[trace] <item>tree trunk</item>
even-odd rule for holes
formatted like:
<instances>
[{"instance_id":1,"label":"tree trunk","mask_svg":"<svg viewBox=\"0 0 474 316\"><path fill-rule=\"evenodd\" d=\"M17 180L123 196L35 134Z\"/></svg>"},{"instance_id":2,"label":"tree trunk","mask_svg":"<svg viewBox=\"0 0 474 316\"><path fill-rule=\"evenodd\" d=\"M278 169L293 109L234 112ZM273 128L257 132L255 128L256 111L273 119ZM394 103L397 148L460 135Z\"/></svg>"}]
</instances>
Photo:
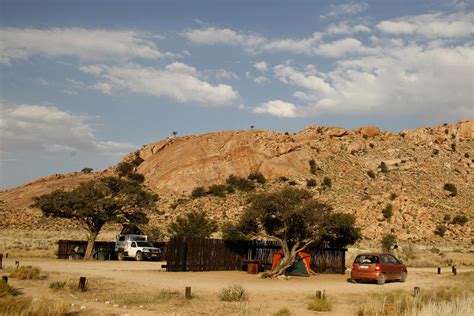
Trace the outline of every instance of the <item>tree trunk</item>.
<instances>
[{"instance_id":1,"label":"tree trunk","mask_svg":"<svg viewBox=\"0 0 474 316\"><path fill-rule=\"evenodd\" d=\"M281 275L285 274L286 270L294 264L298 250L299 243L296 243L290 250L286 242L287 241L280 241L282 246L282 253L283 251L282 257L273 270L269 272L266 272L263 276L266 278L275 278Z\"/></svg>"},{"instance_id":2,"label":"tree trunk","mask_svg":"<svg viewBox=\"0 0 474 316\"><path fill-rule=\"evenodd\" d=\"M88 241L84 257L85 260L89 260L93 259L93 252L95 244L96 239L99 233L100 232L90 232L88 235Z\"/></svg>"}]
</instances>

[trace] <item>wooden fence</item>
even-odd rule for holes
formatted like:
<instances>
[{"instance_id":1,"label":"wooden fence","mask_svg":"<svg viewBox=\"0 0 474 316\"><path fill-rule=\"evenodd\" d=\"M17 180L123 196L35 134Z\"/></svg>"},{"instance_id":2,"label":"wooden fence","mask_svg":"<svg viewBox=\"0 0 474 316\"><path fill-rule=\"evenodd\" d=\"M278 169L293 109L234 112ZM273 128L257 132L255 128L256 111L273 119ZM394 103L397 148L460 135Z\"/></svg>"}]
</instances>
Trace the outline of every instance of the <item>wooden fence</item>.
<instances>
[{"instance_id":1,"label":"wooden fence","mask_svg":"<svg viewBox=\"0 0 474 316\"><path fill-rule=\"evenodd\" d=\"M75 254L75 248L77 247L79 254L83 256L87 245L87 241L79 240L59 240L58 243L57 259L65 259L72 258ZM104 260L109 260L116 259L115 250L115 242L96 241L93 252L97 258Z\"/></svg>"},{"instance_id":2,"label":"wooden fence","mask_svg":"<svg viewBox=\"0 0 474 316\"><path fill-rule=\"evenodd\" d=\"M259 240L245 241L230 241L211 239L187 239L175 237L171 239L167 246L167 271L207 271L230 270L241 270L247 261L257 261L267 268L271 267L274 253L281 249L279 243L274 241L263 241ZM311 247L304 251L311 253L311 266L312 270L318 273L345 273L345 253L348 249L340 248L329 248Z\"/></svg>"}]
</instances>

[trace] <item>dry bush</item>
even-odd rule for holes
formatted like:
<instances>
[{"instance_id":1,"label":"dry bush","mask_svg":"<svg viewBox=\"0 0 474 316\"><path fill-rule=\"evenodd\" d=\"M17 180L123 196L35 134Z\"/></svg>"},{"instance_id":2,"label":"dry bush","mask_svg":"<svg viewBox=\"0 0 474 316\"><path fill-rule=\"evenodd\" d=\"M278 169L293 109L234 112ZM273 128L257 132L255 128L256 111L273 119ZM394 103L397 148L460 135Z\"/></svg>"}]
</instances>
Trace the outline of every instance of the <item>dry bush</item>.
<instances>
[{"instance_id":1,"label":"dry bush","mask_svg":"<svg viewBox=\"0 0 474 316\"><path fill-rule=\"evenodd\" d=\"M291 316L294 314L287 308L283 308L281 309L272 315L275 316Z\"/></svg>"},{"instance_id":2,"label":"dry bush","mask_svg":"<svg viewBox=\"0 0 474 316\"><path fill-rule=\"evenodd\" d=\"M474 299L471 295L466 297L461 297L449 302L444 301L442 302L430 302L423 306L419 310L413 315L420 316L445 315L472 315L472 311L474 310Z\"/></svg>"},{"instance_id":3,"label":"dry bush","mask_svg":"<svg viewBox=\"0 0 474 316\"><path fill-rule=\"evenodd\" d=\"M67 282L65 281L54 281L56 282L52 282L49 284L49 288L54 289L63 289L65 286Z\"/></svg>"},{"instance_id":4,"label":"dry bush","mask_svg":"<svg viewBox=\"0 0 474 316\"><path fill-rule=\"evenodd\" d=\"M380 294L376 294L364 299L364 303L359 306L358 316L395 315L469 315L461 313L438 313L430 314L425 311L439 308L445 308L455 310L459 308L466 308L466 306L472 306L473 294L473 290L469 288L453 287L448 288L442 288L435 290L423 292L421 295L415 298L408 292L401 290L392 291Z\"/></svg>"},{"instance_id":5,"label":"dry bush","mask_svg":"<svg viewBox=\"0 0 474 316\"><path fill-rule=\"evenodd\" d=\"M248 295L245 289L242 285L234 284L222 289L219 293L219 298L221 301L234 302L240 302L248 300Z\"/></svg>"},{"instance_id":6,"label":"dry bush","mask_svg":"<svg viewBox=\"0 0 474 316\"><path fill-rule=\"evenodd\" d=\"M2 280L0 280L0 299L3 297L11 295L16 295L16 289L11 286L4 281Z\"/></svg>"},{"instance_id":7,"label":"dry bush","mask_svg":"<svg viewBox=\"0 0 474 316\"><path fill-rule=\"evenodd\" d=\"M0 299L0 315L21 315L25 314L30 305L30 300L27 299L23 297L11 296L10 295Z\"/></svg>"},{"instance_id":8,"label":"dry bush","mask_svg":"<svg viewBox=\"0 0 474 316\"><path fill-rule=\"evenodd\" d=\"M39 300L32 302L28 309L27 315L35 316L36 315L41 316L39 315L57 316L70 315L70 307L66 304L62 302L46 300Z\"/></svg>"},{"instance_id":9,"label":"dry bush","mask_svg":"<svg viewBox=\"0 0 474 316\"><path fill-rule=\"evenodd\" d=\"M40 268L31 266L22 266L24 267L19 267L14 269L10 274L10 277L15 278L22 280L36 280L40 278L40 272L41 272Z\"/></svg>"},{"instance_id":10,"label":"dry bush","mask_svg":"<svg viewBox=\"0 0 474 316\"><path fill-rule=\"evenodd\" d=\"M308 302L308 310L315 311L329 311L332 309L332 305L327 299L323 298L312 297Z\"/></svg>"}]
</instances>

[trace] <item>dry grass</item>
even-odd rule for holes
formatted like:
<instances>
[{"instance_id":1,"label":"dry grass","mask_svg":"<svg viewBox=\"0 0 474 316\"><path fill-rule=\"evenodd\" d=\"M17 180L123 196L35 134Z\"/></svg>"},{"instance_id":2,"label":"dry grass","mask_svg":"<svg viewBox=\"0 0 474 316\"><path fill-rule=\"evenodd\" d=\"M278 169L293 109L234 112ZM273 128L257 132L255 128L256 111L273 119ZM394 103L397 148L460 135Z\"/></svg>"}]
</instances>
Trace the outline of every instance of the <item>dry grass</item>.
<instances>
[{"instance_id":1,"label":"dry grass","mask_svg":"<svg viewBox=\"0 0 474 316\"><path fill-rule=\"evenodd\" d=\"M10 277L15 278L22 280L36 280L40 279L40 275L41 271L40 268L31 266L22 266L24 267L19 267L12 270L10 274Z\"/></svg>"},{"instance_id":2,"label":"dry grass","mask_svg":"<svg viewBox=\"0 0 474 316\"><path fill-rule=\"evenodd\" d=\"M308 310L315 311L329 311L332 309L332 305L327 299L323 298L312 297L308 302Z\"/></svg>"},{"instance_id":3,"label":"dry grass","mask_svg":"<svg viewBox=\"0 0 474 316\"><path fill-rule=\"evenodd\" d=\"M293 316L293 313L287 308L283 308L281 309L272 315L275 316Z\"/></svg>"},{"instance_id":4,"label":"dry grass","mask_svg":"<svg viewBox=\"0 0 474 316\"><path fill-rule=\"evenodd\" d=\"M27 298L15 296L8 296L0 299L0 315L17 315L40 316L59 316L66 315L70 314L70 307L66 304L59 302L47 300L31 300Z\"/></svg>"},{"instance_id":5,"label":"dry grass","mask_svg":"<svg viewBox=\"0 0 474 316\"><path fill-rule=\"evenodd\" d=\"M442 313L437 311L451 310L455 311L459 310L462 311L472 307L474 296L474 290L466 285L471 284L466 282L465 286L441 288L435 290L423 292L420 296L414 298L411 293L401 290L397 290L379 294L375 294L367 299L359 306L358 316L372 316L385 315L389 316L410 315L471 315L468 313Z\"/></svg>"},{"instance_id":6,"label":"dry grass","mask_svg":"<svg viewBox=\"0 0 474 316\"><path fill-rule=\"evenodd\" d=\"M245 288L240 285L236 284L234 284L222 289L219 293L219 298L221 301L234 302L240 302L248 300L248 295L246 292Z\"/></svg>"},{"instance_id":7,"label":"dry grass","mask_svg":"<svg viewBox=\"0 0 474 316\"><path fill-rule=\"evenodd\" d=\"M0 298L7 296L17 295L15 294L17 293L16 289L11 286L4 281L2 280L0 280Z\"/></svg>"}]
</instances>

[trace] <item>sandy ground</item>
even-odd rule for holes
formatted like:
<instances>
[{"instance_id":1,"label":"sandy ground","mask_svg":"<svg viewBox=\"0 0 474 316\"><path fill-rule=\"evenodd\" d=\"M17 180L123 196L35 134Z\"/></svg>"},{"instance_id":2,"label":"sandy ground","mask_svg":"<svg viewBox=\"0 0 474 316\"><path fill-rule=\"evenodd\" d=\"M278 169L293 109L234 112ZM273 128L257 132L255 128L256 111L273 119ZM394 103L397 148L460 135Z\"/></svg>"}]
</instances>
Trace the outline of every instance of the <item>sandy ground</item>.
<instances>
[{"instance_id":1,"label":"sandy ground","mask_svg":"<svg viewBox=\"0 0 474 316\"><path fill-rule=\"evenodd\" d=\"M327 275L321 274L309 277L292 277L288 280L269 280L239 271L205 272L165 272L161 267L162 262L108 261L79 261L33 258L4 258L4 267L13 267L16 260L20 260L20 265L31 265L40 267L45 277L43 281L20 281L11 279L10 284L21 289L25 295L38 298L61 300L83 310L84 314L177 315L270 315L282 308L286 308L298 315L314 315L318 313L306 310L308 298L318 290L325 291L328 298L333 304L333 310L326 315L352 315L356 313L358 303L372 293L400 289L412 291L416 285L425 290L468 282L463 277L463 273L474 271L474 268L458 268L458 276L453 276L450 269L444 268L441 275L437 275L435 268L410 268L407 283L391 282L381 286L373 284L354 284L347 282L349 275ZM249 293L249 301L242 303L227 303L219 301L218 294L221 289L232 284L241 284ZM88 277L90 290L84 293L49 289L48 285L53 281L66 281L75 282L81 276ZM186 285L191 287L194 298L190 300L184 300L184 292Z\"/></svg>"}]
</instances>

